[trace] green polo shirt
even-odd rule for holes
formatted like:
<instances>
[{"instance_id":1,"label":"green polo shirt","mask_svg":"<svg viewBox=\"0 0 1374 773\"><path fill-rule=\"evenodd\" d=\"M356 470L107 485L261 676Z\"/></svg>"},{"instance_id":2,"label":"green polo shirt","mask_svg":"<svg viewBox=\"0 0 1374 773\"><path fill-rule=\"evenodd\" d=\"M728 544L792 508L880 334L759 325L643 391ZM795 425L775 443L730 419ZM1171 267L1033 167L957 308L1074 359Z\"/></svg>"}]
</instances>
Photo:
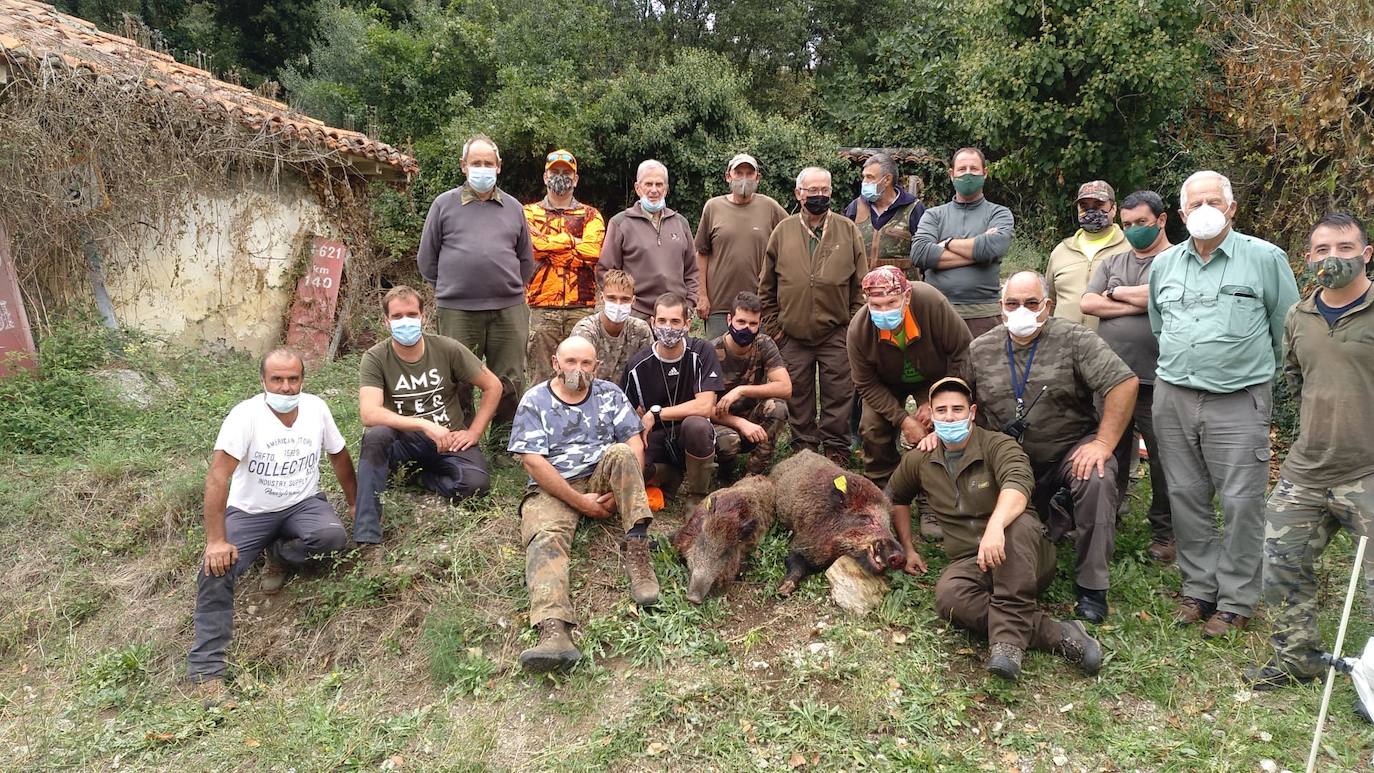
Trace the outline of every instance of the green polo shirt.
<instances>
[{"instance_id":1,"label":"green polo shirt","mask_svg":"<svg viewBox=\"0 0 1374 773\"><path fill-rule=\"evenodd\" d=\"M1149 277L1150 296L1148 306L1151 330L1159 339L1158 378L1177 386L1224 394L1272 380L1281 358L1285 316L1299 298L1294 275L1282 250L1269 242L1231 230L1205 264L1189 239L1156 256Z\"/></svg>"}]
</instances>

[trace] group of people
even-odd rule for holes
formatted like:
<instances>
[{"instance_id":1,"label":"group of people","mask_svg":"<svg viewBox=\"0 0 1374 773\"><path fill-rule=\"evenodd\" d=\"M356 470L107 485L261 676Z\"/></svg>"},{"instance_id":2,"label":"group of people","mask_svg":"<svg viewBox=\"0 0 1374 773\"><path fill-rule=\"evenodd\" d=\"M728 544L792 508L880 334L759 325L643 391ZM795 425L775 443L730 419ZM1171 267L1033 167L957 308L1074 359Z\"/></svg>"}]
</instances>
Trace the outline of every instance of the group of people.
<instances>
[{"instance_id":1,"label":"group of people","mask_svg":"<svg viewBox=\"0 0 1374 773\"><path fill-rule=\"evenodd\" d=\"M189 675L211 693L222 691L235 581L265 551L264 591L279 590L289 569L345 547L346 530L317 487L320 450L328 453L352 513L352 539L365 554L382 542L381 492L403 467L426 488L452 500L485 492L491 481L479 443L490 425L510 423L508 445L530 477L519 511L535 644L519 657L530 671L568 668L581 657L569 634L577 621L568 593L569 549L580 518L620 521L623 562L634 602L651 607L660 595L649 552L650 487L681 491L687 511L733 476L768 472L785 426L793 445L851 464L850 421L857 417L864 473L892 497L894 527L913 575L927 571L915 537L942 544L950 562L935 585L939 615L989 639L988 671L1015 680L1025 650L1044 648L1095 674L1104 655L1084 624L1105 621L1116 532L1141 435L1150 458L1152 559L1178 565L1184 581L1175 620L1213 638L1247 627L1262 596L1272 616L1274 657L1248 674L1257 690L1312 679L1321 669L1313 563L1339 527L1362 536L1374 531L1374 313L1366 267L1373 252L1362 223L1347 214L1328 215L1313 228L1306 257L1319 288L1303 301L1283 250L1232 228L1237 206L1226 177L1199 171L1182 184L1178 210L1190 237L1171 245L1163 197L1139 190L1121 201L1103 180L1081 184L1075 202L1080 227L1053 250L1045 273L999 274L1015 228L1011 211L983 198L987 161L977 148L961 148L949 160L953 200L930 209L898 185L896 162L882 153L864 161L861 194L842 214L833 210L830 172L809 166L796 177L797 215L758 191L758 160L741 153L726 163L727 193L707 201L696 229L667 205L668 169L656 160L639 164L635 203L609 220L576 198L578 159L561 149L546 156L544 199L523 207L496 185L502 160L494 141L477 135L463 147L464 185L436 197L425 223L417 263L434 290L438 333L429 333L422 295L408 286L393 287L380 305L390 335L363 354L358 380L363 435L357 474L325 402L302 391L305 364L288 350L275 350L262 360L263 393L240 403L223 423L205 488L206 551L199 583ZM1300 407L1300 430L1266 506L1272 383L1279 368ZM1037 602L1055 572L1054 545L1075 547L1076 621L1054 621ZM704 322L707 339L690 335L694 315Z\"/></svg>"}]
</instances>

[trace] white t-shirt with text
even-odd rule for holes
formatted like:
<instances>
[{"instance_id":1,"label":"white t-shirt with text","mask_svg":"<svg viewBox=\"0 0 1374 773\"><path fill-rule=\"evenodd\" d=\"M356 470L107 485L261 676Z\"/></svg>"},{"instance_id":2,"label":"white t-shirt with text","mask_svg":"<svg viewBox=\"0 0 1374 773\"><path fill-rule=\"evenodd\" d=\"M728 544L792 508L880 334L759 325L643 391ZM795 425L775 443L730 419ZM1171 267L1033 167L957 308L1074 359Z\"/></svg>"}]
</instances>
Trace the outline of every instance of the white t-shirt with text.
<instances>
[{"instance_id":1,"label":"white t-shirt with text","mask_svg":"<svg viewBox=\"0 0 1374 773\"><path fill-rule=\"evenodd\" d=\"M292 426L285 426L277 414L268 406L264 395L260 393L235 406L223 422L214 447L239 460L230 483L228 506L254 514L281 511L317 493L322 449L329 454L336 454L346 446L326 403L315 395L301 393L297 416Z\"/></svg>"}]
</instances>

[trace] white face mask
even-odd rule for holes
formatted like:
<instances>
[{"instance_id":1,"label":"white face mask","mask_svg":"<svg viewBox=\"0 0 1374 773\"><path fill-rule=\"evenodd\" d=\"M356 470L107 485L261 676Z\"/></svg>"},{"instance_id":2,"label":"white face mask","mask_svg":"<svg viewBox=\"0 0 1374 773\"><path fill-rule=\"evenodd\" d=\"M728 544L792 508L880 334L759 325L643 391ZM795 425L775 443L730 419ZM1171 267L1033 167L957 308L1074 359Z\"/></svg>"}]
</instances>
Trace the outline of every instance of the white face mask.
<instances>
[{"instance_id":1,"label":"white face mask","mask_svg":"<svg viewBox=\"0 0 1374 773\"><path fill-rule=\"evenodd\" d=\"M1040 320L1037 312L1034 312L1023 306L1014 311L1006 313L1006 325L1009 332L1016 337L1024 338L1033 334L1045 324Z\"/></svg>"},{"instance_id":2,"label":"white face mask","mask_svg":"<svg viewBox=\"0 0 1374 773\"><path fill-rule=\"evenodd\" d=\"M1191 212L1186 221L1186 227L1190 235L1195 239L1206 240L1214 238L1224 230L1227 224L1226 216L1222 211L1210 205L1204 204Z\"/></svg>"},{"instance_id":3,"label":"white face mask","mask_svg":"<svg viewBox=\"0 0 1374 773\"><path fill-rule=\"evenodd\" d=\"M630 317L632 309L632 304L617 304L605 303L604 310L607 319L614 323L623 323Z\"/></svg>"}]
</instances>

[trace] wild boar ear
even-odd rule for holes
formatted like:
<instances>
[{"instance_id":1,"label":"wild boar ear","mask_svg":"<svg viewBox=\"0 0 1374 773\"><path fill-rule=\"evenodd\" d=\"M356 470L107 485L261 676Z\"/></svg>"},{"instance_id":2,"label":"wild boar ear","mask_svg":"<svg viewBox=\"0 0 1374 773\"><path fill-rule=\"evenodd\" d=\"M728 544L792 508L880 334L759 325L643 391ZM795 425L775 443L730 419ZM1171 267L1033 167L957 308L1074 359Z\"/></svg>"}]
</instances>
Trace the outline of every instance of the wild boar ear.
<instances>
[{"instance_id":1,"label":"wild boar ear","mask_svg":"<svg viewBox=\"0 0 1374 773\"><path fill-rule=\"evenodd\" d=\"M830 502L836 507L842 507L845 503L847 495L847 478L842 474L834 479L829 489Z\"/></svg>"}]
</instances>

